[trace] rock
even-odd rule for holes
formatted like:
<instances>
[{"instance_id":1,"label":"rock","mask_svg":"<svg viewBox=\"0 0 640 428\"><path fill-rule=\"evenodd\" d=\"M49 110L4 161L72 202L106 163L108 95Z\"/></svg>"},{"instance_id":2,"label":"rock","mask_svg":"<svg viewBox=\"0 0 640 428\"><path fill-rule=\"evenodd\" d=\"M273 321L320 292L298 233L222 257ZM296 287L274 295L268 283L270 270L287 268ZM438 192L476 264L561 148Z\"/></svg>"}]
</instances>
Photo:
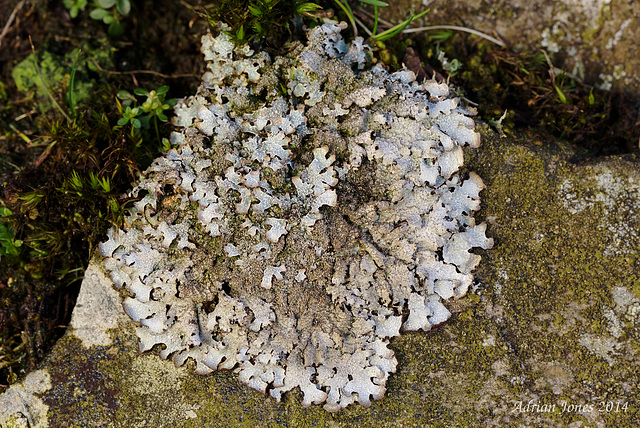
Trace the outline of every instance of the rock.
<instances>
[{"instance_id":1,"label":"rock","mask_svg":"<svg viewBox=\"0 0 640 428\"><path fill-rule=\"evenodd\" d=\"M408 10L422 10L427 7L431 10L422 20L425 25L457 25L477 30L493 36L498 35L517 51L530 52L545 49L550 55L555 54L564 61L563 69L605 89L623 89L640 96L640 42L640 3L621 0L535 0L519 2L500 0L477 1L413 0L394 3L393 16L384 15L395 23L405 19Z\"/></svg>"},{"instance_id":2,"label":"rock","mask_svg":"<svg viewBox=\"0 0 640 428\"><path fill-rule=\"evenodd\" d=\"M121 307L113 302L119 299L96 257L88 269L71 327L41 368L0 396L0 425L5 426L37 426L169 427L302 426L339 427L368 426L636 426L638 409L640 312L640 159L632 156L614 157L575 164L575 152L569 147L542 148L530 143L500 138L484 127L482 148L468 151L468 168L482 176L486 185L480 216L490 223L486 234L496 240L493 250L477 251L483 257L476 274L475 288L463 299L445 303L454 316L446 323L429 332L406 333L390 341L398 360L398 371L390 376L385 397L366 408L356 404L333 414L323 410L321 406L301 407L302 393L297 389L284 394L281 403L241 384L232 372L216 372L205 376L195 375L192 361L179 369L153 352L139 353L134 329Z\"/></svg>"},{"instance_id":3,"label":"rock","mask_svg":"<svg viewBox=\"0 0 640 428\"><path fill-rule=\"evenodd\" d=\"M51 379L48 370L37 370L27 375L22 383L11 387L0 397L0 426L4 428L25 427L43 428L48 426L48 419L47 415L48 407L38 395L43 394L51 388Z\"/></svg>"}]
</instances>

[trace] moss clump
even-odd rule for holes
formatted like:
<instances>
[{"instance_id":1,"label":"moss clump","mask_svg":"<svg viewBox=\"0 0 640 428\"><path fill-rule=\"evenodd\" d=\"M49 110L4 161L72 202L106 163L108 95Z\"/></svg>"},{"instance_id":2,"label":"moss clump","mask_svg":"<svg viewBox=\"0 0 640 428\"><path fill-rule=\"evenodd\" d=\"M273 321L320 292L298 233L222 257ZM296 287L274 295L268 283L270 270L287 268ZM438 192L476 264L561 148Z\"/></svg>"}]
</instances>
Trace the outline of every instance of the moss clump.
<instances>
[{"instance_id":1,"label":"moss clump","mask_svg":"<svg viewBox=\"0 0 640 428\"><path fill-rule=\"evenodd\" d=\"M92 77L88 54L75 50L64 57L47 52L30 56L13 69L16 87L25 91L31 106L38 105L42 114L17 125L23 128L30 125L38 132L20 131L14 124L12 138L21 137L26 146L11 142L23 152L6 164L14 166L3 174L0 204L1 227L0 281L0 385L12 384L23 374L36 366L64 330L60 326L68 323L87 261L110 226L121 224L123 208L130 202L123 194L137 177L139 170L144 169L159 152L158 144L149 134L134 127L117 125L122 113L115 96L116 90L102 79ZM160 122L155 132L168 134L168 125ZM79 58L75 66L68 63L71 57ZM85 105L90 93L92 103L90 110ZM75 94L74 103L66 96Z\"/></svg>"},{"instance_id":2,"label":"moss clump","mask_svg":"<svg viewBox=\"0 0 640 428\"><path fill-rule=\"evenodd\" d=\"M218 0L209 8L205 8L202 14L208 19L211 25L215 27L219 21L224 23L230 28L226 31L238 45L250 42L264 42L271 47L280 47L287 41L302 39L302 13L313 11L314 7L308 8L309 2L302 0Z\"/></svg>"},{"instance_id":3,"label":"moss clump","mask_svg":"<svg viewBox=\"0 0 640 428\"><path fill-rule=\"evenodd\" d=\"M34 367L62 331L53 329L70 316L74 301L69 298L70 291L79 287L88 259L108 228L122 221L122 206L129 202L120 195L129 187L141 165L146 164L152 153L129 138L126 129L112 129L115 122L114 112L81 114L73 123L62 119L45 120L46 134L39 137L38 142L43 147L35 161L24 166L22 172L7 179L4 183L2 205L11 213L3 218L21 245L16 248L16 253L0 259L0 278L2 303L0 307L1 335L0 358L3 362L0 383L13 382L22 369Z\"/></svg>"}]
</instances>

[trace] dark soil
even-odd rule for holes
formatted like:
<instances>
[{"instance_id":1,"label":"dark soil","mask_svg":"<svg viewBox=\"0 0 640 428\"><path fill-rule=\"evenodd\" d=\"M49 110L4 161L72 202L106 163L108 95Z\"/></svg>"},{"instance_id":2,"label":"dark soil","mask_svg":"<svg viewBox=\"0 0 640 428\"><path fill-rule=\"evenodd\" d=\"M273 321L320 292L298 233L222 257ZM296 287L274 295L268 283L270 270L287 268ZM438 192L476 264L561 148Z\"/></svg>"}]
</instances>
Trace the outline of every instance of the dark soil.
<instances>
[{"instance_id":1,"label":"dark soil","mask_svg":"<svg viewBox=\"0 0 640 428\"><path fill-rule=\"evenodd\" d=\"M12 225L17 238L26 238L33 222L53 222L53 212L43 216L42 211L56 205L54 201L39 205L35 213L24 209L23 194L45 187L57 178L49 176L76 170L78 157L65 153L60 142L48 153L46 145L36 143L50 140L53 124L60 119L55 111L41 113L33 93L18 92L11 74L14 66L32 54L32 49L64 55L76 48L100 44L115 48L113 67L86 76L97 82L95 98L80 107L112 116L117 90L124 89L131 92L137 87L150 89L170 85L169 97L178 97L195 92L205 65L199 52L201 35L207 31L208 25L194 12L179 2L168 0L149 0L133 2L130 15L124 18L125 32L117 38L108 36L106 25L89 17L90 6L72 20L62 1L34 0L30 1L0 0L0 30L2 34L0 50L0 206L13 208ZM80 231L64 235L69 240L61 245L63 250L50 257L35 256L23 248L18 260L0 256L0 391L36 367L68 325L81 281L82 273L95 247L90 245ZM135 177L129 177L113 185L125 192ZM59 207L55 215L66 215ZM193 0L191 4L198 7L200 0ZM53 94L58 98L64 100L63 94ZM95 227L89 218L88 227ZM141 163L133 171L145 166Z\"/></svg>"}]
</instances>

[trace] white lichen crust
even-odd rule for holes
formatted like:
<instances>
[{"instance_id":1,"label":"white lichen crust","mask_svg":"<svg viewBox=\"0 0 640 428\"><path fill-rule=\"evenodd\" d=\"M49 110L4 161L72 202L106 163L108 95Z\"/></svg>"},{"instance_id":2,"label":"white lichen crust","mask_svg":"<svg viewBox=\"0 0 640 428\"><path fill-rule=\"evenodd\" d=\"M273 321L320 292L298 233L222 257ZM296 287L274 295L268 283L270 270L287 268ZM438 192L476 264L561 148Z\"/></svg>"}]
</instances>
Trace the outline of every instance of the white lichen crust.
<instances>
[{"instance_id":1,"label":"white lichen crust","mask_svg":"<svg viewBox=\"0 0 640 428\"><path fill-rule=\"evenodd\" d=\"M444 83L429 81L419 84L410 70L391 73L366 61L372 57L360 38L348 46L339 35L343 25L328 23L309 32L309 44L296 46L288 55L273 59L245 48L235 48L226 34L203 36L203 51L209 67L197 94L176 105L178 131L172 134L173 149L153 162L131 195L139 200L129 212L123 230L112 230L100 249L115 285L129 292L123 304L127 314L136 322L142 352L160 344L160 355L180 365L192 358L200 375L219 369L234 369L242 382L279 400L283 392L299 387L304 395L303 405L320 404L334 412L356 401L365 406L384 396L386 382L398 363L387 343L402 330L428 330L451 316L440 299L459 298L467 292L480 257L468 251L475 247L490 248L493 240L485 238L485 224L476 225L472 213L478 209L482 179L473 173L465 181L456 173L463 163L462 145L479 146L479 137L469 113Z\"/></svg>"}]
</instances>

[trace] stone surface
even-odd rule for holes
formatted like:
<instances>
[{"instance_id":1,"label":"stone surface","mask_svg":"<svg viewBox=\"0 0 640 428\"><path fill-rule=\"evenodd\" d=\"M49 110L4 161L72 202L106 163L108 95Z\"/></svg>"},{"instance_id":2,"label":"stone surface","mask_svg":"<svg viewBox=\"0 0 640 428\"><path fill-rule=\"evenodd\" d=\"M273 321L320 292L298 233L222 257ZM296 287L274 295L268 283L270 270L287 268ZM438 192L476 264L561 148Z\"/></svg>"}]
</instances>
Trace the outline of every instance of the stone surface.
<instances>
[{"instance_id":1,"label":"stone surface","mask_svg":"<svg viewBox=\"0 0 640 428\"><path fill-rule=\"evenodd\" d=\"M89 298L75 311L73 325L41 368L0 397L0 422L2 427L23 426L32 417L31 426L171 427L307 427L529 426L534 427L638 426L640 307L640 254L637 243L640 232L640 159L631 156L576 163L575 153L568 147L542 148L530 143L534 137L517 141L501 139L485 128L482 148L468 152L468 169L481 175L488 187L482 192L483 206L479 217L490 223L487 234L495 239L494 249L485 252L476 275L476 287L463 299L447 304L453 315L449 322L430 332L409 333L390 340L399 362L398 371L389 378L386 396L369 407L352 406L332 415L316 405L303 409L299 390L287 392L280 403L240 384L230 371L197 376L189 365L176 369L172 362L160 360L155 352L139 354L134 329L115 300L111 285L94 260L83 285L83 296L93 295L105 303L90 310Z\"/></svg>"},{"instance_id":2,"label":"stone surface","mask_svg":"<svg viewBox=\"0 0 640 428\"><path fill-rule=\"evenodd\" d=\"M0 426L4 428L21 427L32 427L36 428L48 426L48 416L47 418L48 407L38 395L46 393L51 387L51 379L48 370L38 370L29 374L21 384L15 385L10 388L0 397Z\"/></svg>"},{"instance_id":3,"label":"stone surface","mask_svg":"<svg viewBox=\"0 0 640 428\"><path fill-rule=\"evenodd\" d=\"M116 328L120 320L125 322L129 319L121 310L121 301L117 292L113 287L105 287L104 284L110 283L110 279L95 264L91 264L85 272L82 286L74 308L73 317L71 324L75 336L81 340L83 345L88 348L94 346L111 346L111 340L108 330Z\"/></svg>"},{"instance_id":4,"label":"stone surface","mask_svg":"<svg viewBox=\"0 0 640 428\"><path fill-rule=\"evenodd\" d=\"M640 26L640 3L628 0L538 0L522 1L500 0L473 1L449 0L402 0L394 3L391 18L385 14L385 18L398 22L405 18L408 11L429 8L430 12L421 20L420 25L457 25L481 31L490 35L498 35L516 50L528 52L544 49L551 55L555 54L559 60L564 61L563 68L592 84L605 88L623 89L640 95Z\"/></svg>"}]
</instances>

